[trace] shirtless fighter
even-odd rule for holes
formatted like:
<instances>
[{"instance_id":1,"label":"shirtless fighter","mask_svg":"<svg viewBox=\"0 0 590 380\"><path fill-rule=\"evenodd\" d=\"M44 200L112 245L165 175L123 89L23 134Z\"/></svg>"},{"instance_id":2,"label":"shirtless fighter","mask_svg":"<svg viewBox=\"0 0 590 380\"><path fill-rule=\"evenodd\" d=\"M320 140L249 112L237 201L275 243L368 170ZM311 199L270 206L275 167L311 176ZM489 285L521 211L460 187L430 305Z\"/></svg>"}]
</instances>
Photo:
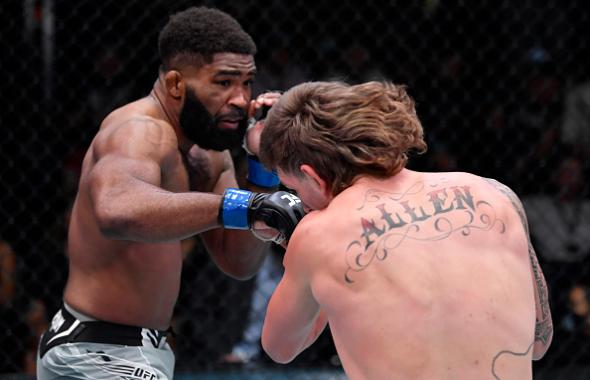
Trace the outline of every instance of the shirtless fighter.
<instances>
[{"instance_id":1,"label":"shirtless fighter","mask_svg":"<svg viewBox=\"0 0 590 380\"><path fill-rule=\"evenodd\" d=\"M261 227L257 234L276 241L287 239L304 213L297 197L285 192L268 193L278 186L278 178L255 161L249 168L249 179L257 193L238 189L229 149L242 144L248 118L260 107L273 105L279 94L266 94L251 102L251 85L256 72L254 57L257 48L251 38L232 17L218 10L200 7L188 9L173 16L159 35L161 67L152 92L146 97L119 108L106 117L85 156L78 191L72 211L68 237L69 275L64 295L64 305L57 313L40 343L38 361L38 379L172 379L175 359L165 337L179 291L182 259L180 240L199 233L210 255L223 272L242 280L254 275L263 262L267 244L246 230ZM251 141L257 141L260 125L248 133L247 149L258 151Z\"/></svg>"},{"instance_id":2,"label":"shirtless fighter","mask_svg":"<svg viewBox=\"0 0 590 380\"><path fill-rule=\"evenodd\" d=\"M262 347L276 362L287 363L312 344L328 323L345 372L351 380L465 380L482 379L523 380L532 378L531 360L541 359L550 344L553 331L546 284L530 241L525 213L517 196L507 187L496 181L467 173L425 173L405 169L408 151L426 151L422 126L416 114L414 104L403 87L387 82L371 82L353 86L337 82L312 82L296 86L283 95L269 112L261 137L260 160L267 168L276 168L283 184L296 192L310 212L295 229L284 258L285 272L269 303L262 334Z\"/></svg>"}]
</instances>

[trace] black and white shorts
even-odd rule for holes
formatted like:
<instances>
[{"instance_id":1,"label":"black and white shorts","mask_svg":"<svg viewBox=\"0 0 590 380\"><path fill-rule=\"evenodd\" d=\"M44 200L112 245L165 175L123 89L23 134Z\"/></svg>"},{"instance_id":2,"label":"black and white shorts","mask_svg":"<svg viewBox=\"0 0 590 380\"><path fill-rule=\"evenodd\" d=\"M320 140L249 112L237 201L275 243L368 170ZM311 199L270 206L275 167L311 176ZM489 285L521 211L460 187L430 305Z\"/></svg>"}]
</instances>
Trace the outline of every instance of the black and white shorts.
<instances>
[{"instance_id":1,"label":"black and white shorts","mask_svg":"<svg viewBox=\"0 0 590 380\"><path fill-rule=\"evenodd\" d=\"M62 307L54 316L49 329L42 336L39 346L37 368L37 380L43 380L68 378L75 379L133 379L164 380L172 379L174 367L174 355L166 340L167 332L139 327L116 324L84 318L78 318L72 314L83 315Z\"/></svg>"}]
</instances>

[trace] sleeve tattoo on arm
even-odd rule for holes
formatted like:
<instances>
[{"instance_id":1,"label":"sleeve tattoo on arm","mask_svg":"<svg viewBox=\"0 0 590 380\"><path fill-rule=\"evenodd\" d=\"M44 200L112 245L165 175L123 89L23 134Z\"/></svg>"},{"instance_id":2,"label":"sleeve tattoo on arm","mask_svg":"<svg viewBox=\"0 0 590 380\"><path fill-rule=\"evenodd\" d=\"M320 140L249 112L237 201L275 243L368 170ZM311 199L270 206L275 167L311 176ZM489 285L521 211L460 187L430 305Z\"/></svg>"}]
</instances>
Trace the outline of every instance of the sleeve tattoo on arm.
<instances>
[{"instance_id":1,"label":"sleeve tattoo on arm","mask_svg":"<svg viewBox=\"0 0 590 380\"><path fill-rule=\"evenodd\" d=\"M516 194L507 186L493 179L486 179L486 181L500 191L510 200L520 219L528 240L528 247L529 257L531 262L536 289L539 298L539 302L541 311L540 320L537 317L535 328L535 341L547 344L553 332L553 326L550 314L550 308L548 298L548 289L544 278L535 252L530 239L528 224L523 205Z\"/></svg>"}]
</instances>

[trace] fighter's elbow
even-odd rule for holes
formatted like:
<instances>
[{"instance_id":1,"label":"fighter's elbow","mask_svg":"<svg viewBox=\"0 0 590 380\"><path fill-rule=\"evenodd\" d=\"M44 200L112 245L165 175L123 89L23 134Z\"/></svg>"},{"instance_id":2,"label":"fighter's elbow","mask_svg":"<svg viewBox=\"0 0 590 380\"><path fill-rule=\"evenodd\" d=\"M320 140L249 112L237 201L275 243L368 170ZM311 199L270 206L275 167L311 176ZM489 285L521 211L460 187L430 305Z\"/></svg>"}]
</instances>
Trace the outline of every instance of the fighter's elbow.
<instances>
[{"instance_id":1,"label":"fighter's elbow","mask_svg":"<svg viewBox=\"0 0 590 380\"><path fill-rule=\"evenodd\" d=\"M271 355L268 351L267 354L274 362L281 364L287 364L293 361L294 357L292 356L291 356Z\"/></svg>"},{"instance_id":2,"label":"fighter's elbow","mask_svg":"<svg viewBox=\"0 0 590 380\"><path fill-rule=\"evenodd\" d=\"M218 256L217 263L221 270L227 275L239 281L244 281L252 279L259 271L261 264L258 259L251 258L250 260L246 260L246 256L242 257L237 257L228 251L223 254Z\"/></svg>"},{"instance_id":3,"label":"fighter's elbow","mask_svg":"<svg viewBox=\"0 0 590 380\"><path fill-rule=\"evenodd\" d=\"M535 329L535 338L533 346L533 352L532 356L533 360L540 360L545 354L548 350L552 342L553 336L553 326L551 318L546 318L541 322L537 322Z\"/></svg>"},{"instance_id":4,"label":"fighter's elbow","mask_svg":"<svg viewBox=\"0 0 590 380\"><path fill-rule=\"evenodd\" d=\"M225 274L237 280L242 281L250 280L258 273L263 261L263 256L256 256L248 255L247 252L243 252L236 249L232 246L224 247L223 246L210 249L211 254L220 270Z\"/></svg>"},{"instance_id":5,"label":"fighter's elbow","mask_svg":"<svg viewBox=\"0 0 590 380\"><path fill-rule=\"evenodd\" d=\"M104 204L95 205L95 215L98 228L101 234L108 239L124 239L128 238L129 233L132 229L133 222L129 216L119 211L114 207Z\"/></svg>"},{"instance_id":6,"label":"fighter's elbow","mask_svg":"<svg viewBox=\"0 0 590 380\"><path fill-rule=\"evenodd\" d=\"M281 364L285 364L289 363L295 359L299 352L294 345L289 343L289 338L282 334L272 333L268 325L264 325L261 338L261 344L264 351L273 361Z\"/></svg>"},{"instance_id":7,"label":"fighter's elbow","mask_svg":"<svg viewBox=\"0 0 590 380\"><path fill-rule=\"evenodd\" d=\"M296 356L297 355L291 352L287 352L284 348L278 347L274 347L266 343L262 339L262 346L266 354L275 362L281 364L287 364L293 361Z\"/></svg>"},{"instance_id":8,"label":"fighter's elbow","mask_svg":"<svg viewBox=\"0 0 590 380\"><path fill-rule=\"evenodd\" d=\"M541 360L545 355L548 350L551 343L551 337L546 343L540 342L535 342L533 349L532 359L535 361Z\"/></svg>"},{"instance_id":9,"label":"fighter's elbow","mask_svg":"<svg viewBox=\"0 0 590 380\"><path fill-rule=\"evenodd\" d=\"M236 280L241 281L246 281L251 279L255 276L257 272L252 270L248 270L247 268L226 266L221 269L226 275Z\"/></svg>"},{"instance_id":10,"label":"fighter's elbow","mask_svg":"<svg viewBox=\"0 0 590 380\"><path fill-rule=\"evenodd\" d=\"M541 350L536 350L536 348L533 352L532 359L535 361L541 360L544 356L547 350L546 348Z\"/></svg>"}]
</instances>

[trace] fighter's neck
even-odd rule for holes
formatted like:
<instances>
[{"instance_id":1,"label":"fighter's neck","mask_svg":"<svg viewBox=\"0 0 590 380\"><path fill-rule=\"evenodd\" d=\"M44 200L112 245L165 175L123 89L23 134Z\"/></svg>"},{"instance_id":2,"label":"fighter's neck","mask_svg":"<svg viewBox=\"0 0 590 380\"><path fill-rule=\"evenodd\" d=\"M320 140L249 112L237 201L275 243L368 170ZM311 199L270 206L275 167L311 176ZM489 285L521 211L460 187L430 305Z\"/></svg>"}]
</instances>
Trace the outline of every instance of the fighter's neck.
<instances>
[{"instance_id":1,"label":"fighter's neck","mask_svg":"<svg viewBox=\"0 0 590 380\"><path fill-rule=\"evenodd\" d=\"M179 130L179 125L180 103L171 98L166 95L166 89L164 85L161 76L154 83L152 91L150 92L150 96L154 99L162 113L163 119L173 126L175 130Z\"/></svg>"},{"instance_id":2,"label":"fighter's neck","mask_svg":"<svg viewBox=\"0 0 590 380\"><path fill-rule=\"evenodd\" d=\"M184 151L183 149L193 145L189 143L184 136L181 130L179 121L180 107L175 101L170 99L166 94L161 78L158 78L154 84L153 88L149 95L149 97L153 100L161 114L161 119L164 120L170 124L176 133L179 143L179 148Z\"/></svg>"}]
</instances>

